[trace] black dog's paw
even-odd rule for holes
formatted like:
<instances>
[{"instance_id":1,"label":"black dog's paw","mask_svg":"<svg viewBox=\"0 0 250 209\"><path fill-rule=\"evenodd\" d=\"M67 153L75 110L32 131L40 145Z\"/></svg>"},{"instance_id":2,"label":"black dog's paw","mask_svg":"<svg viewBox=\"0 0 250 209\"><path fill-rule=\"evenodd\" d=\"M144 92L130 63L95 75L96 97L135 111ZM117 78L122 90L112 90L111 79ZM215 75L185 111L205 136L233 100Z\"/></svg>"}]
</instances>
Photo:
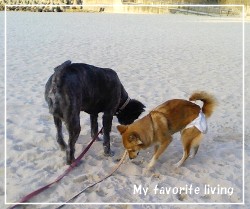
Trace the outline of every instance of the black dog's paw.
<instances>
[{"instance_id":1,"label":"black dog's paw","mask_svg":"<svg viewBox=\"0 0 250 209\"><path fill-rule=\"evenodd\" d=\"M75 160L74 154L72 153L68 150L66 150L66 163L67 165L71 165Z\"/></svg>"},{"instance_id":2,"label":"black dog's paw","mask_svg":"<svg viewBox=\"0 0 250 209\"><path fill-rule=\"evenodd\" d=\"M94 139L96 140L94 141L103 141L102 137L100 137L96 134L98 133L91 133L91 138Z\"/></svg>"},{"instance_id":3,"label":"black dog's paw","mask_svg":"<svg viewBox=\"0 0 250 209\"><path fill-rule=\"evenodd\" d=\"M105 153L104 151L104 156L107 157L113 157L115 154L115 152L110 150L110 152L109 153Z\"/></svg>"},{"instance_id":4,"label":"black dog's paw","mask_svg":"<svg viewBox=\"0 0 250 209\"><path fill-rule=\"evenodd\" d=\"M66 159L66 163L67 165L71 165L75 160L74 156L73 158L68 158Z\"/></svg>"},{"instance_id":5,"label":"black dog's paw","mask_svg":"<svg viewBox=\"0 0 250 209\"><path fill-rule=\"evenodd\" d=\"M113 157L115 153L115 152L110 149L109 149L106 147L104 147L104 156L109 157Z\"/></svg>"},{"instance_id":6,"label":"black dog's paw","mask_svg":"<svg viewBox=\"0 0 250 209\"><path fill-rule=\"evenodd\" d=\"M65 144L59 144L61 151L65 151L67 149L67 145Z\"/></svg>"},{"instance_id":7,"label":"black dog's paw","mask_svg":"<svg viewBox=\"0 0 250 209\"><path fill-rule=\"evenodd\" d=\"M96 141L103 141L103 139L99 137L98 138L97 136Z\"/></svg>"}]
</instances>

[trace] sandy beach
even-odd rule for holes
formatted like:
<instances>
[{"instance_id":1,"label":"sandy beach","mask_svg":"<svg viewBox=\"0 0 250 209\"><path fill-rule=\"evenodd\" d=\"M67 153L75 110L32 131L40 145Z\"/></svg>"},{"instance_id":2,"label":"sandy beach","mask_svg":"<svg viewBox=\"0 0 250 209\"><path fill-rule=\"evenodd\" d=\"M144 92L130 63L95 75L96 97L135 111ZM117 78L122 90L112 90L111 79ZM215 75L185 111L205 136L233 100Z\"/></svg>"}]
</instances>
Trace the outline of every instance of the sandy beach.
<instances>
[{"instance_id":1,"label":"sandy beach","mask_svg":"<svg viewBox=\"0 0 250 209\"><path fill-rule=\"evenodd\" d=\"M175 98L187 99L193 91L204 90L213 94L217 99L219 104L215 112L208 121L208 130L194 159L188 159L182 167L176 168L173 164L178 162L182 156L182 149L179 132L174 135L174 140L158 161L153 171L148 175L142 175L153 154L153 148L142 151L136 159L131 161L127 159L117 172L108 179L88 190L75 199L74 203L121 203L125 205L113 206L103 205L98 208L140 208L140 205L128 205L132 203L149 203L170 204L158 208L242 208L243 196L243 116L245 112L245 196L245 201L249 205L250 180L249 176L250 158L250 124L249 116L250 112L250 77L249 73L250 63L250 22L245 23L245 108L243 112L243 77L242 24L239 18L226 18L179 15L155 15L68 13L37 13L7 12L7 76L6 85L7 89L6 152L6 202L13 203L32 191L54 180L68 168L65 162L65 153L60 150L55 138L56 130L44 98L44 86L56 66L69 59L75 63L80 62L113 69L118 73L120 79L131 98L135 98L146 104L146 111L140 117L144 116L152 109L167 100ZM91 183L106 175L117 162L124 150L120 136L116 128L118 121L114 117L111 134L111 147L116 155L110 159L103 155L102 142L95 142L78 167L56 185L35 197L30 202L43 204L20 206L29 209L38 208L49 209L56 206L44 204L66 202L70 197ZM89 114L81 112L81 133L76 144L76 157L90 141L90 127ZM0 154L0 172L1 178L0 197L5 209L9 206L4 203L4 161L4 142ZM0 135L4 140L4 82L1 82L0 91L1 98ZM4 51L0 50L0 78L4 81ZM224 203L228 205L192 205L188 206L180 205L186 203ZM180 195L175 192L179 187L186 187L189 192ZM64 208L94 208L94 206L68 205ZM0 30L0 48L4 48L4 31ZM0 28L4 28L4 13L0 12ZM63 128L64 136L67 141L67 131ZM101 113L98 120L101 128ZM143 208L152 208L157 207L150 205Z\"/></svg>"}]
</instances>

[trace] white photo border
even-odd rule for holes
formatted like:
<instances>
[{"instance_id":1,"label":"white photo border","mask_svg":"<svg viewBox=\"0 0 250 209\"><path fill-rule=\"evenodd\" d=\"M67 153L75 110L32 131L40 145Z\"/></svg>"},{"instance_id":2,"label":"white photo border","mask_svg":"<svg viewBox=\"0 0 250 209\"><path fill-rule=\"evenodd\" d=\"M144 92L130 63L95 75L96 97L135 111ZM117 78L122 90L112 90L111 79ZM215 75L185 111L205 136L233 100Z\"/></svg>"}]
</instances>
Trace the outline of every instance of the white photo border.
<instances>
[{"instance_id":1,"label":"white photo border","mask_svg":"<svg viewBox=\"0 0 250 209\"><path fill-rule=\"evenodd\" d=\"M244 205L245 203L245 6L236 4L224 5L215 5L183 4L173 4L161 5L157 4L153 5L144 4L140 5L133 5L111 4L93 4L85 5L87 4L81 5L60 5L46 4L48 5L40 4L33 4L25 5L27 4L17 5L7 5L6 3L4 14L4 53L5 53L4 57L5 61L4 60L5 65L4 72L5 70L4 79L4 112L4 135L5 145L4 149L5 163L4 162L5 170L5 185L4 183L5 191L5 204L8 205L17 205L15 204L22 205ZM63 202L59 203L47 203L41 202L43 203L37 202L34 203L30 202L20 203L16 202L16 203L7 202L7 168L7 145L6 141L7 137L7 126L6 122L7 118L7 84L6 86L7 78L7 7L35 7L33 6L42 7L42 6L49 7L174 7L178 6L185 7L242 7L242 19L241 17L242 24L242 74L243 78L242 87L243 94L242 99L242 125L243 123L242 131L242 135L243 139L242 144L242 177L242 191L243 189L242 198L242 202L236 203L220 202L202 203L175 203L177 202L169 203L136 203L138 202L132 203L97 203L67 203Z\"/></svg>"}]
</instances>

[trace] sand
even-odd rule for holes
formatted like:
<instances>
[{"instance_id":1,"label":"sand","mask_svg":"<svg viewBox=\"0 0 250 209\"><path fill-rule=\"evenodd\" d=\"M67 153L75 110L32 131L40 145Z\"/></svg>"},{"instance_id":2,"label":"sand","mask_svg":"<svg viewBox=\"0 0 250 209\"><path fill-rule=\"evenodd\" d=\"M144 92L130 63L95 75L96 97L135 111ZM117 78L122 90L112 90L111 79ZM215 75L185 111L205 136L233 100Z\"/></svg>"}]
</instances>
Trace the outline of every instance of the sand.
<instances>
[{"instance_id":1,"label":"sand","mask_svg":"<svg viewBox=\"0 0 250 209\"><path fill-rule=\"evenodd\" d=\"M188 159L182 167L176 168L172 165L179 161L182 155L182 149L179 133L175 134L172 143L158 161L153 171L147 175L143 173L152 156L153 149L143 150L134 161L127 160L113 176L82 194L73 202L78 203L122 203L126 205L112 206L102 205L101 208L140 208L139 205L127 205L125 203L240 203L243 199L242 163L243 115L242 89L243 85L242 62L242 25L238 19L177 15L143 15L60 13L27 13L9 12L7 16L7 111L6 170L7 202L14 202L34 190L52 181L66 169L64 152L61 152L55 138L56 130L44 99L44 86L55 66L69 59L73 62L81 62L115 69L131 98L135 98L146 104L146 111L141 117L166 100L176 98L188 99L194 90L205 90L215 95L219 102L219 106L208 122L209 129L201 145L197 156L193 159ZM114 118L111 135L111 146L116 155L112 158L103 157L102 142L95 142L80 165L59 183L31 200L35 203L56 203L65 201L78 191L108 173L117 162L124 150L119 133L116 129L118 119ZM249 96L250 38L250 23L245 24L246 37L245 44L246 48L245 61L246 66L245 77L245 163L247 169L250 165L249 152L249 104ZM89 116L85 113L81 113L81 133L76 145L77 156L90 140L90 127ZM1 158L0 165L1 182L4 186L4 143L0 153ZM199 189L179 195L174 191L181 187ZM4 110L0 113L1 121L1 138L4 138ZM24 208L54 208L56 205L31 205ZM240 208L240 205L217 205L212 208ZM246 194L249 193L250 180L246 168ZM3 110L4 83L2 81L0 90L2 101L0 105ZM4 70L4 53L1 49L0 66ZM4 46L4 33L0 31L0 45ZM216 188L216 194L209 194L205 188ZM208 208L213 206L190 205L190 208ZM0 196L4 204L4 187L0 187ZM4 13L0 13L0 25L3 29ZM184 208L183 205L169 205L165 208ZM72 205L64 208L79 208L84 206ZM0 76L3 81L4 74L2 69ZM148 209L155 206L143 206ZM68 133L64 130L66 140ZM83 208L93 208L88 205ZM154 190L157 186L159 190Z\"/></svg>"}]
</instances>

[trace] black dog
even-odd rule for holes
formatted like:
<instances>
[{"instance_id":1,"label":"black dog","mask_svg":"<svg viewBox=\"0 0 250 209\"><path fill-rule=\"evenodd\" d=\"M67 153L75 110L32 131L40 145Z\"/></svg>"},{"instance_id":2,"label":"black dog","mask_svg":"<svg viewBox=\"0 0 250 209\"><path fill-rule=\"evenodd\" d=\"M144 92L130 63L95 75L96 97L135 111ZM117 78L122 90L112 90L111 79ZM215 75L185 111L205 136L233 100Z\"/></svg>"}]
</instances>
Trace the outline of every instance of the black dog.
<instances>
[{"instance_id":1,"label":"black dog","mask_svg":"<svg viewBox=\"0 0 250 209\"><path fill-rule=\"evenodd\" d=\"M113 154L110 148L110 133L112 124L112 120L114 115L118 118L119 123L124 124L129 124L135 121L144 110L145 106L140 102L134 99L130 99L119 79L115 71L111 70L112 69L101 68L81 63L77 63L71 64L71 61L67 61L54 69L54 74L49 79L46 84L45 91L45 99L48 104L50 113L53 114L55 124L57 131L57 140L62 150L66 150L66 158L67 164L71 164L74 160L75 144L81 131L80 120L80 110L90 114L91 128L91 136L94 137L98 131L98 122L97 124L98 113L103 112L103 134L104 132L103 143L104 151L105 155L112 156ZM68 148L63 139L62 130L62 121L64 121L69 134Z\"/></svg>"}]
</instances>

